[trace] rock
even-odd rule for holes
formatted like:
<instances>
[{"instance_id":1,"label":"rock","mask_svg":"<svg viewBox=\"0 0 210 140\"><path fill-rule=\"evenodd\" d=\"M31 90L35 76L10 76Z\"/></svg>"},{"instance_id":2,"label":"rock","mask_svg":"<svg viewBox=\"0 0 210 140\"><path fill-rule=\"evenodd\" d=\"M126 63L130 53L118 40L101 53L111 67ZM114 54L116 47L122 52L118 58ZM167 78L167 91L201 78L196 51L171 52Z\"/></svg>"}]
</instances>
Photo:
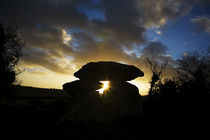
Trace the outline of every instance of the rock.
<instances>
[{"instance_id":1,"label":"rock","mask_svg":"<svg viewBox=\"0 0 210 140\"><path fill-rule=\"evenodd\" d=\"M85 81L77 80L72 82L66 83L63 85L63 90L67 92L66 93L70 95L71 96L75 97L76 96L80 96L82 94L86 94L92 92L96 92L96 90L100 88L103 85L98 81Z\"/></svg>"},{"instance_id":2,"label":"rock","mask_svg":"<svg viewBox=\"0 0 210 140\"><path fill-rule=\"evenodd\" d=\"M103 62L92 62L85 65L78 71L74 75L80 79L69 83L64 84L63 87L64 91L69 94L71 98L69 111L66 116L69 116L68 119L72 121L77 121L90 122L88 121L104 122L111 121L111 122L126 116L132 117L143 113L142 104L142 99L137 87L127 82L136 78L144 75L143 72L134 66L122 64L114 62L107 62L101 61ZM110 88L101 95L97 90L102 87L100 81L106 81L106 80L110 81Z\"/></svg>"},{"instance_id":3,"label":"rock","mask_svg":"<svg viewBox=\"0 0 210 140\"><path fill-rule=\"evenodd\" d=\"M115 62L103 61L99 61L101 62L92 62L85 65L78 71L74 73L74 76L82 80L87 80L104 81L106 80L111 81L130 81L138 77L140 77L144 76L144 74L141 70L134 66L130 65L122 64Z\"/></svg>"},{"instance_id":4,"label":"rock","mask_svg":"<svg viewBox=\"0 0 210 140\"><path fill-rule=\"evenodd\" d=\"M123 116L133 116L136 114L141 114L143 113L142 104L142 99L138 91L137 87L127 82L122 82L110 81L110 89L108 90L102 95L97 91L96 90L100 88L99 83L85 83L85 81L82 81L78 80L63 85L63 89L69 94L71 95L72 99L71 110L69 115L72 116L73 113L74 118L69 118L70 120L87 122L90 120L94 120L100 122L112 121L118 119Z\"/></svg>"}]
</instances>

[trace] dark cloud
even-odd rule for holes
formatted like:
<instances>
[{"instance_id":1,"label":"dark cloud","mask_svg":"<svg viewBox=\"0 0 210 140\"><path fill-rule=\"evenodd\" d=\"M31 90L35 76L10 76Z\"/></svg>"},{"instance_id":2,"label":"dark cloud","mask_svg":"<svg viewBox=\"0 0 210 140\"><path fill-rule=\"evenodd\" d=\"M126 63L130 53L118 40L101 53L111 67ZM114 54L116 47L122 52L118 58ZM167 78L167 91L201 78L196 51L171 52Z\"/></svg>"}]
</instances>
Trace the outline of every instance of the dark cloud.
<instances>
[{"instance_id":1,"label":"dark cloud","mask_svg":"<svg viewBox=\"0 0 210 140\"><path fill-rule=\"evenodd\" d=\"M203 31L210 34L210 17L204 16L200 16L202 17L198 17L191 19L191 21L194 25L196 30L199 31Z\"/></svg>"},{"instance_id":2,"label":"dark cloud","mask_svg":"<svg viewBox=\"0 0 210 140\"><path fill-rule=\"evenodd\" d=\"M77 6L78 2L75 2L75 0L71 0L67 1L63 0L59 1L52 0L54 1L46 0L32 0L28 1L24 0L2 0L1 2L0 11L0 15L1 19L18 24L20 27L24 26L29 23L32 24L40 24L38 23L60 26L65 26L69 27L74 26L79 26L77 27L85 26L88 24L88 20L85 14L78 11Z\"/></svg>"},{"instance_id":3,"label":"dark cloud","mask_svg":"<svg viewBox=\"0 0 210 140\"><path fill-rule=\"evenodd\" d=\"M93 0L27 0L2 0L0 6L0 21L17 24L21 35L26 42L25 52L26 50L28 52L28 56L22 57L23 65L28 66L36 65L58 73L69 73L73 70L71 65L75 65L77 69L82 65L90 61L94 61L109 60L127 63L136 65L141 68L143 65L142 61L134 53L131 55L124 52L123 47L126 47L132 50L132 43L143 45L146 41L145 36L146 28L157 27L164 26L167 21L184 15L192 8L193 1L187 0L155 0L98 0L97 2ZM78 10L78 6L84 6L90 9L104 11L104 18L94 19L89 19L86 13ZM64 35L68 33L64 32L72 29L73 28L78 30L70 33L72 40L69 44L64 41ZM160 49L161 43L148 43L148 45L153 45Z\"/></svg>"},{"instance_id":4,"label":"dark cloud","mask_svg":"<svg viewBox=\"0 0 210 140\"><path fill-rule=\"evenodd\" d=\"M131 59L129 55L123 52L123 50L120 43L115 40L111 39L106 39L106 41L95 41L93 37L84 32L79 32L81 33L76 33L73 35L79 38L78 43L80 50L74 52L73 57L74 55L74 62L76 63L80 63L84 64L91 61L99 61L106 60L121 61L125 60L128 61Z\"/></svg>"},{"instance_id":5,"label":"dark cloud","mask_svg":"<svg viewBox=\"0 0 210 140\"><path fill-rule=\"evenodd\" d=\"M92 29L99 34L103 33L115 38L119 41L124 43L125 42L134 42L143 43L145 39L144 36L145 29L142 25L138 24L139 13L137 8L136 7L136 0L109 0L103 0L102 2L103 8L105 12L105 20L93 20L92 23Z\"/></svg>"},{"instance_id":6,"label":"dark cloud","mask_svg":"<svg viewBox=\"0 0 210 140\"><path fill-rule=\"evenodd\" d=\"M140 23L145 25L147 27L159 27L165 25L168 19L169 20L174 19L178 17L186 15L191 9L193 5L194 1L194 0L155 0L157 1L151 0L137 0L137 6L141 15L141 16L139 19Z\"/></svg>"},{"instance_id":7,"label":"dark cloud","mask_svg":"<svg viewBox=\"0 0 210 140\"><path fill-rule=\"evenodd\" d=\"M210 1L208 0L196 0L196 1L200 6L203 10L204 9L209 10L210 8Z\"/></svg>"},{"instance_id":8,"label":"dark cloud","mask_svg":"<svg viewBox=\"0 0 210 140\"><path fill-rule=\"evenodd\" d=\"M57 57L56 57L47 51L48 50L39 49L32 47L27 47L27 53L31 55L26 55L23 57L22 58L20 63L26 67L30 67L29 68L34 66L41 67L54 72L62 74L68 74L72 73L71 65L64 60Z\"/></svg>"},{"instance_id":9,"label":"dark cloud","mask_svg":"<svg viewBox=\"0 0 210 140\"><path fill-rule=\"evenodd\" d=\"M144 34L146 30L145 27L157 27L164 26L169 19L174 19L180 16L184 16L190 11L192 7L194 2L190 0L184 0L186 1L178 0L170 0L172 1L164 0L121 0L102 0L102 7L105 12L104 16L105 20L95 19L91 21L91 31L95 31L98 35L105 34L112 37L123 43L130 43L132 42L141 43L141 44L145 42L145 38Z\"/></svg>"},{"instance_id":10,"label":"dark cloud","mask_svg":"<svg viewBox=\"0 0 210 140\"><path fill-rule=\"evenodd\" d=\"M48 49L48 51L54 54L54 55L62 57L65 53L67 53L71 54L72 50L72 48L66 44L64 42L64 30L62 29L50 26L40 25L39 27L35 26L33 30L26 30L24 29L20 30L21 35L24 39L28 45L33 46L39 48Z\"/></svg>"},{"instance_id":11,"label":"dark cloud","mask_svg":"<svg viewBox=\"0 0 210 140\"><path fill-rule=\"evenodd\" d=\"M15 0L2 0L0 6L0 21L2 21L11 24L15 24L18 26L20 34L26 43L25 51L31 50L31 47L36 48L29 52L27 57L22 58L25 66L34 65L38 65L46 68L54 72L61 73L67 73L70 71L65 70L61 63L64 63L63 60L66 54L71 55L72 51L71 47L64 43L63 38L63 28L78 27L82 28L88 25L88 19L85 14L78 11L77 6L78 3L83 3L82 0L77 1L73 0L58 0L60 1L55 0L49 1L51 0L32 0L28 1L22 0L17 1Z\"/></svg>"}]
</instances>

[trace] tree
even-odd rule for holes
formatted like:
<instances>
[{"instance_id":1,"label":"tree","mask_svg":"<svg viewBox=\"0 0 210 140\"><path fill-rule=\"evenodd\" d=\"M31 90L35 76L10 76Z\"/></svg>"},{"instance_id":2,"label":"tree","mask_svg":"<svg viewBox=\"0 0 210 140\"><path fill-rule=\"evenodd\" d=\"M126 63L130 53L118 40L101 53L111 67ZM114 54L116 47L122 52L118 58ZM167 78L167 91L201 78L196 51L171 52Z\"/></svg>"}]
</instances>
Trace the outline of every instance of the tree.
<instances>
[{"instance_id":1,"label":"tree","mask_svg":"<svg viewBox=\"0 0 210 140\"><path fill-rule=\"evenodd\" d=\"M13 25L10 25L0 24L0 80L0 85L5 88L8 88L15 80L16 75L20 73L20 72L17 66L19 59L22 55L21 51L24 46L24 42L23 41L19 36L17 31L17 27Z\"/></svg>"},{"instance_id":2,"label":"tree","mask_svg":"<svg viewBox=\"0 0 210 140\"><path fill-rule=\"evenodd\" d=\"M152 73L152 77L150 82L150 86L149 95L151 95L155 87L155 84L160 80L160 76L161 76L168 63L168 57L166 55L166 50L167 50L166 46L159 42L149 42L143 50L143 59L146 66Z\"/></svg>"},{"instance_id":3,"label":"tree","mask_svg":"<svg viewBox=\"0 0 210 140\"><path fill-rule=\"evenodd\" d=\"M179 75L179 80L184 84L187 86L189 86L189 89L197 88L200 92L208 88L209 87L210 75L209 76L210 70L210 59L208 50L206 54L204 54L204 55L195 51L191 53L185 53L182 58L178 60L178 64L177 71Z\"/></svg>"}]
</instances>

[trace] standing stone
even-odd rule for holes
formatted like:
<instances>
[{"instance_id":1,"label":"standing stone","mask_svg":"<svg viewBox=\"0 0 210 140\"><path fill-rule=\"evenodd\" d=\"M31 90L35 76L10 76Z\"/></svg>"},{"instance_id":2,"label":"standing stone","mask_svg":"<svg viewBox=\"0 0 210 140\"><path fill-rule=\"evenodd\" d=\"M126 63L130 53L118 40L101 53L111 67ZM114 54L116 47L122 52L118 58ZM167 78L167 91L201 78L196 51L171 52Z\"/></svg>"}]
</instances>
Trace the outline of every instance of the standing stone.
<instances>
[{"instance_id":1,"label":"standing stone","mask_svg":"<svg viewBox=\"0 0 210 140\"><path fill-rule=\"evenodd\" d=\"M125 116L130 116L130 117L141 114L143 113L142 104L142 99L137 87L127 82L136 78L144 75L144 73L135 66L127 65L114 62L107 62L103 61L101 62L92 62L85 65L78 71L74 73L74 77L75 76L80 79L63 85L63 89L71 96L71 107L68 113L69 115L69 119L75 121L82 121L87 122L91 120L92 121L100 122L113 121ZM100 88L102 84L98 81L106 81L110 81L110 87L105 93L101 94L96 90Z\"/></svg>"}]
</instances>

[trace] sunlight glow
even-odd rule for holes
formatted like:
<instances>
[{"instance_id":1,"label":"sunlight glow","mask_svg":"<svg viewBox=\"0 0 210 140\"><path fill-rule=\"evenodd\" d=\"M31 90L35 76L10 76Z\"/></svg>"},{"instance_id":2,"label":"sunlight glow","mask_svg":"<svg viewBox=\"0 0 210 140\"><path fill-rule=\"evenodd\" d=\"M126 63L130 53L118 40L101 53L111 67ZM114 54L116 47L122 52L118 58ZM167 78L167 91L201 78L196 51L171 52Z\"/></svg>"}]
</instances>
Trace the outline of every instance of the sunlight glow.
<instances>
[{"instance_id":1,"label":"sunlight glow","mask_svg":"<svg viewBox=\"0 0 210 140\"><path fill-rule=\"evenodd\" d=\"M162 18L162 20L161 18L159 22L160 26L162 26L166 24L166 18Z\"/></svg>"},{"instance_id":2,"label":"sunlight glow","mask_svg":"<svg viewBox=\"0 0 210 140\"><path fill-rule=\"evenodd\" d=\"M149 90L150 86L149 81L147 82L148 81L143 81L139 78L136 79L131 81L126 81L129 83L135 85L138 89L141 96L145 96L148 95Z\"/></svg>"},{"instance_id":3,"label":"sunlight glow","mask_svg":"<svg viewBox=\"0 0 210 140\"><path fill-rule=\"evenodd\" d=\"M110 87L110 81L101 81L99 82L103 84L101 89L95 90L97 91L101 94L105 93L103 92L109 89Z\"/></svg>"},{"instance_id":4,"label":"sunlight glow","mask_svg":"<svg viewBox=\"0 0 210 140\"><path fill-rule=\"evenodd\" d=\"M154 32L158 33L157 34L161 35L162 33L162 31L158 31L160 30Z\"/></svg>"},{"instance_id":5,"label":"sunlight glow","mask_svg":"<svg viewBox=\"0 0 210 140\"><path fill-rule=\"evenodd\" d=\"M73 40L72 39L70 35L71 34L69 34L63 29L62 28L62 32L63 42L64 44L69 45L69 41Z\"/></svg>"}]
</instances>

